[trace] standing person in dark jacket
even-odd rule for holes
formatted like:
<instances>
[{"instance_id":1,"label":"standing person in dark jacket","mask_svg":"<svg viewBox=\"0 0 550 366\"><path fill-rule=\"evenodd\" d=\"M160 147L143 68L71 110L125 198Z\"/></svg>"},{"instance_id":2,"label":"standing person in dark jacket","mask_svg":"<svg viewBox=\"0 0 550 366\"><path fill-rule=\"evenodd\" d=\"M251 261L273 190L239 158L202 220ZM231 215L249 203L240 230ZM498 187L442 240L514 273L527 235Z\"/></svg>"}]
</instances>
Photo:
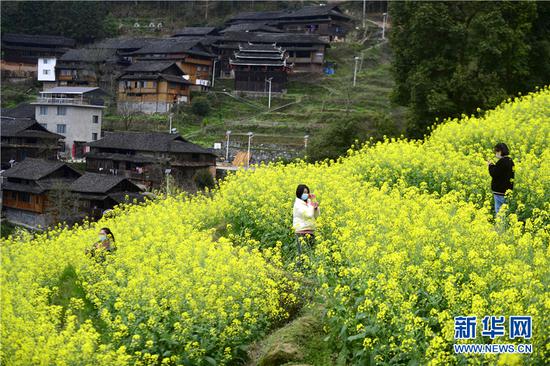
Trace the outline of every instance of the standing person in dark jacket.
<instances>
[{"instance_id":1,"label":"standing person in dark jacket","mask_svg":"<svg viewBox=\"0 0 550 366\"><path fill-rule=\"evenodd\" d=\"M498 143L494 148L495 156L499 160L495 163L488 161L488 166L489 172L492 178L491 187L494 196L495 206L495 215L497 215L501 207L505 202L505 194L507 190L513 190L514 170L514 164L512 160L509 156L510 151L505 143Z\"/></svg>"}]
</instances>

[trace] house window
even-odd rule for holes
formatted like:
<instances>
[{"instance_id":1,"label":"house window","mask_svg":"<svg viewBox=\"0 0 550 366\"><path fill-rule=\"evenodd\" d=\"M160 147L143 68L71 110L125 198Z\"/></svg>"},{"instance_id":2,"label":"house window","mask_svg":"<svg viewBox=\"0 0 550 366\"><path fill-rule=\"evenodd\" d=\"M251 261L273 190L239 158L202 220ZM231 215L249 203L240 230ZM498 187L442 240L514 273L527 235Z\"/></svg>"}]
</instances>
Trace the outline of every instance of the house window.
<instances>
[{"instance_id":1,"label":"house window","mask_svg":"<svg viewBox=\"0 0 550 366\"><path fill-rule=\"evenodd\" d=\"M48 64L48 59L44 59L43 62L44 64Z\"/></svg>"},{"instance_id":2,"label":"house window","mask_svg":"<svg viewBox=\"0 0 550 366\"><path fill-rule=\"evenodd\" d=\"M44 75L48 75L49 74L49 70L45 69L44 68L43 73Z\"/></svg>"},{"instance_id":3,"label":"house window","mask_svg":"<svg viewBox=\"0 0 550 366\"><path fill-rule=\"evenodd\" d=\"M155 81L152 82L152 87L155 88L157 87L157 82Z\"/></svg>"},{"instance_id":4,"label":"house window","mask_svg":"<svg viewBox=\"0 0 550 366\"><path fill-rule=\"evenodd\" d=\"M12 191L11 194L11 199L16 200L17 200L17 192Z\"/></svg>"},{"instance_id":5,"label":"house window","mask_svg":"<svg viewBox=\"0 0 550 366\"><path fill-rule=\"evenodd\" d=\"M95 123L95 124L99 123L99 116L95 115L93 117L93 123Z\"/></svg>"},{"instance_id":6,"label":"house window","mask_svg":"<svg viewBox=\"0 0 550 366\"><path fill-rule=\"evenodd\" d=\"M23 202L30 203L31 201L31 197L29 193L25 192L19 192L19 200Z\"/></svg>"},{"instance_id":7,"label":"house window","mask_svg":"<svg viewBox=\"0 0 550 366\"><path fill-rule=\"evenodd\" d=\"M198 154L192 154L191 157L192 161L196 162L200 160L200 155Z\"/></svg>"},{"instance_id":8,"label":"house window","mask_svg":"<svg viewBox=\"0 0 550 366\"><path fill-rule=\"evenodd\" d=\"M62 134L66 133L66 124L57 124L57 133L64 133Z\"/></svg>"},{"instance_id":9,"label":"house window","mask_svg":"<svg viewBox=\"0 0 550 366\"><path fill-rule=\"evenodd\" d=\"M66 115L66 113L67 107L65 106L57 106L57 115Z\"/></svg>"},{"instance_id":10,"label":"house window","mask_svg":"<svg viewBox=\"0 0 550 366\"><path fill-rule=\"evenodd\" d=\"M98 134L96 133L92 133L92 139L93 141L97 140Z\"/></svg>"},{"instance_id":11,"label":"house window","mask_svg":"<svg viewBox=\"0 0 550 366\"><path fill-rule=\"evenodd\" d=\"M47 129L47 123L40 123L41 126Z\"/></svg>"},{"instance_id":12,"label":"house window","mask_svg":"<svg viewBox=\"0 0 550 366\"><path fill-rule=\"evenodd\" d=\"M48 107L46 106L40 106L40 115L47 115Z\"/></svg>"}]
</instances>

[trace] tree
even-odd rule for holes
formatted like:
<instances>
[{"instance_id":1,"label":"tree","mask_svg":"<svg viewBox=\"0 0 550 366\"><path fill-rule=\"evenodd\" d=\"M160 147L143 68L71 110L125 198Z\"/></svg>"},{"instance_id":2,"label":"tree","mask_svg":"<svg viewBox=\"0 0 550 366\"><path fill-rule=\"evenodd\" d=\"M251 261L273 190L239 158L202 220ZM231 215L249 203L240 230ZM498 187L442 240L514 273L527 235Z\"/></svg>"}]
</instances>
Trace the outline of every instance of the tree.
<instances>
[{"instance_id":1,"label":"tree","mask_svg":"<svg viewBox=\"0 0 550 366\"><path fill-rule=\"evenodd\" d=\"M347 150L358 141L361 143L371 138L375 140L381 140L386 136L393 136L397 134L397 128L390 116L382 113L377 113L369 116L361 115L353 115L348 113L342 118L331 119L324 122L330 126L323 128L319 134L315 135L309 144L306 152L307 160L311 162L327 159L337 159L338 157L346 155Z\"/></svg>"},{"instance_id":2,"label":"tree","mask_svg":"<svg viewBox=\"0 0 550 366\"><path fill-rule=\"evenodd\" d=\"M50 216L50 217L54 223L59 222L66 222L70 224L79 219L79 201L76 195L70 191L68 184L61 181L58 181L53 184L47 195L47 204L45 209L45 213Z\"/></svg>"},{"instance_id":3,"label":"tree","mask_svg":"<svg viewBox=\"0 0 550 366\"><path fill-rule=\"evenodd\" d=\"M394 53L393 70L396 83L393 96L394 101L410 108L409 134L413 137L421 137L436 118L457 117L463 114L475 114L477 108L488 109L493 108L510 96L520 92L526 92L549 81L548 61L550 57L548 43L548 12L549 4L529 2L394 2L389 5L392 24L390 39ZM540 67L541 62L547 66Z\"/></svg>"},{"instance_id":4,"label":"tree","mask_svg":"<svg viewBox=\"0 0 550 366\"><path fill-rule=\"evenodd\" d=\"M122 122L125 132L126 131L130 130L130 127L133 126L134 122L136 118L137 114L130 106L128 103L118 103L118 112L121 118L121 122Z\"/></svg>"},{"instance_id":5,"label":"tree","mask_svg":"<svg viewBox=\"0 0 550 366\"><path fill-rule=\"evenodd\" d=\"M80 43L88 43L116 34L116 23L113 17L109 16L107 4L103 2L66 1L23 1L21 2L2 2L2 13L1 24L2 32L11 33L41 34L50 35L60 35L76 39Z\"/></svg>"},{"instance_id":6,"label":"tree","mask_svg":"<svg viewBox=\"0 0 550 366\"><path fill-rule=\"evenodd\" d=\"M202 117L207 116L211 109L211 106L208 100L204 97L196 97L193 99L192 106L192 112L197 115Z\"/></svg>"}]
</instances>

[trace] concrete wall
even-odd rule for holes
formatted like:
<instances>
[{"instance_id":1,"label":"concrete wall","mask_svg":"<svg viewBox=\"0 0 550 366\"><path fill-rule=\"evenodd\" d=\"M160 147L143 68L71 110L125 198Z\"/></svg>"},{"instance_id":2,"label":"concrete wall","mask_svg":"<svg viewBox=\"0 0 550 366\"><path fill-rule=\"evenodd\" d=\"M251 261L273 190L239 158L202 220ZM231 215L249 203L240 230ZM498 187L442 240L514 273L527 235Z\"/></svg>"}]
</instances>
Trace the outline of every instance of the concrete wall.
<instances>
[{"instance_id":1,"label":"concrete wall","mask_svg":"<svg viewBox=\"0 0 550 366\"><path fill-rule=\"evenodd\" d=\"M75 141L84 142L88 142L93 141L93 133L97 133L97 139L101 139L101 131L103 112L103 107L83 105L41 104L47 107L47 115L40 115L40 105L36 105L35 115L38 122L42 124L46 124L46 129L57 134L57 124L66 124L66 133L58 133L65 136L65 144L66 152L70 152ZM57 106L66 106L66 115L57 115ZM93 115L98 116L98 123L93 122Z\"/></svg>"},{"instance_id":2,"label":"concrete wall","mask_svg":"<svg viewBox=\"0 0 550 366\"><path fill-rule=\"evenodd\" d=\"M7 220L17 225L21 225L35 229L39 226L44 227L48 227L49 223L46 215L39 214L27 211L15 209L14 208L4 207L4 213Z\"/></svg>"},{"instance_id":3,"label":"concrete wall","mask_svg":"<svg viewBox=\"0 0 550 366\"><path fill-rule=\"evenodd\" d=\"M117 102L118 111L122 113L125 111L140 112L148 114L159 113L167 113L170 109L174 103L158 102Z\"/></svg>"}]
</instances>

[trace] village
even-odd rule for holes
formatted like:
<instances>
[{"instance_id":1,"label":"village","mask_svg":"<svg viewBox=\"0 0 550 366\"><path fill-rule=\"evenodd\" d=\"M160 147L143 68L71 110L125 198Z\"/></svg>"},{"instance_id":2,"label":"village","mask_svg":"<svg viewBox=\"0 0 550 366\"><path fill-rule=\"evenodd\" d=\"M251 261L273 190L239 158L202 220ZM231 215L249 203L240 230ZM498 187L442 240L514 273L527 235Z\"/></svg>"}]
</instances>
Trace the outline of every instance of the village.
<instances>
[{"instance_id":1,"label":"village","mask_svg":"<svg viewBox=\"0 0 550 366\"><path fill-rule=\"evenodd\" d=\"M0 286L0 365L205 366L550 365L550 130L550 1L233 0L139 0L51 1L5 0L0 3Z\"/></svg>"},{"instance_id":2,"label":"village","mask_svg":"<svg viewBox=\"0 0 550 366\"><path fill-rule=\"evenodd\" d=\"M331 44L343 41L353 25L352 18L336 5L323 4L288 10L240 13L230 18L223 27L186 27L172 31L169 37L122 37L105 39L79 48L73 38L49 35L2 34L2 72L3 80L33 78L42 85L34 100L1 111L2 216L10 223L32 229L43 229L61 222L74 223L84 219L97 219L120 203L137 203L160 192L181 191L192 192L212 186L230 170L250 169L252 164L273 160L272 156L253 152L254 132L246 133L247 144L231 143L231 131L227 130L224 137L210 146L201 146L183 137L171 124L173 112L178 106L192 104L194 99L211 92L216 82L231 81L230 97L267 97L269 109L273 98L286 92L289 78L299 75L329 75L335 71L324 57ZM156 115L165 116L166 124L164 131L131 131L105 128L105 110L110 106L122 117ZM309 138L306 134L303 145L287 155L300 158Z\"/></svg>"}]
</instances>

